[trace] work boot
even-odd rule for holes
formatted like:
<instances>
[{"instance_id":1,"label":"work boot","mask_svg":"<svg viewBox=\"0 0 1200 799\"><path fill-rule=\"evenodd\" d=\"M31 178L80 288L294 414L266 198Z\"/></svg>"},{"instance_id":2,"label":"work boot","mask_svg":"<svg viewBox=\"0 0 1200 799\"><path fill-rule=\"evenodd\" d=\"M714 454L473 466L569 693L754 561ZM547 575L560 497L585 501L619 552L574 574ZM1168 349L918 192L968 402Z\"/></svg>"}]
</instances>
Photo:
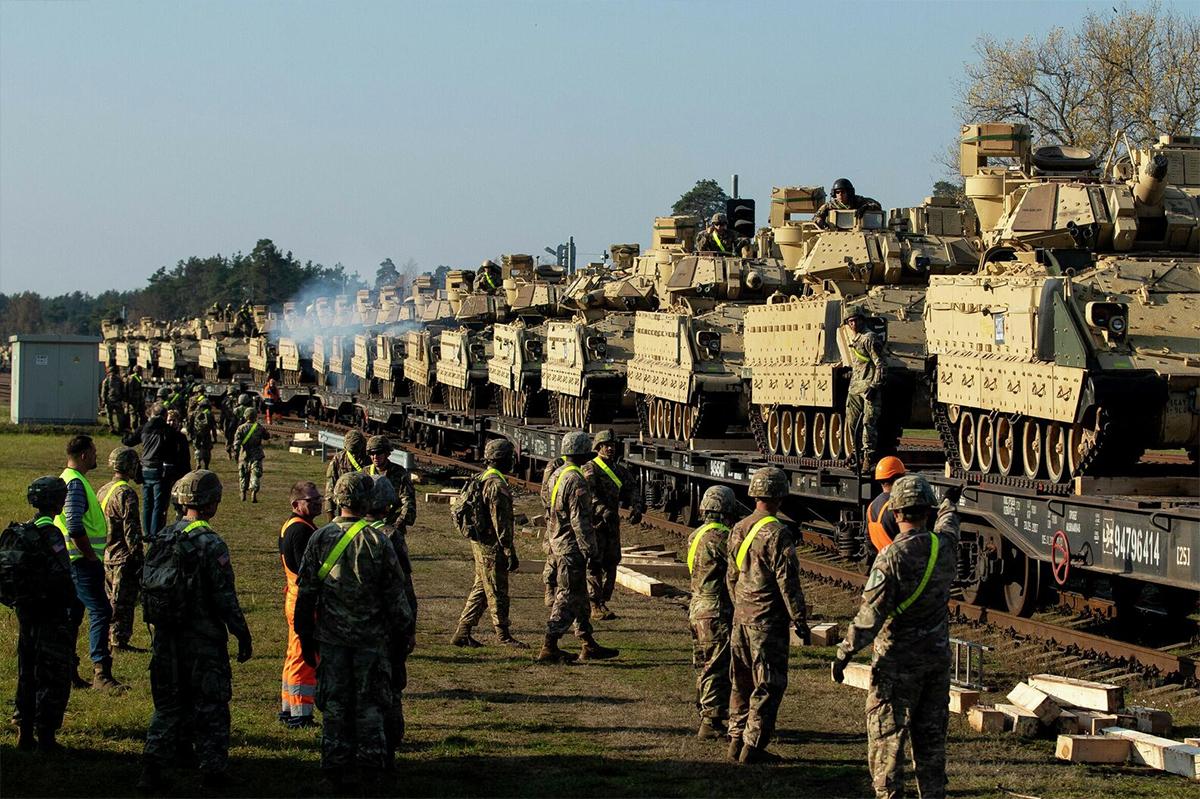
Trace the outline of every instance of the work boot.
<instances>
[{"instance_id":1,"label":"work boot","mask_svg":"<svg viewBox=\"0 0 1200 799\"><path fill-rule=\"evenodd\" d=\"M480 648L483 644L471 636L471 628L460 624L452 637L450 642L457 647Z\"/></svg>"},{"instance_id":2,"label":"work boot","mask_svg":"<svg viewBox=\"0 0 1200 799\"><path fill-rule=\"evenodd\" d=\"M727 750L727 760L738 762L743 748L743 740L739 737L731 738Z\"/></svg>"},{"instance_id":3,"label":"work boot","mask_svg":"<svg viewBox=\"0 0 1200 799\"><path fill-rule=\"evenodd\" d=\"M599 603L600 615L596 617L602 620L615 620L620 617L607 606L606 602Z\"/></svg>"},{"instance_id":4,"label":"work boot","mask_svg":"<svg viewBox=\"0 0 1200 799\"><path fill-rule=\"evenodd\" d=\"M544 642L543 647L535 659L536 662L545 663L570 663L576 660L577 656L572 653L562 651L558 646L558 636L546 635Z\"/></svg>"},{"instance_id":5,"label":"work boot","mask_svg":"<svg viewBox=\"0 0 1200 799\"><path fill-rule=\"evenodd\" d=\"M92 688L98 690L103 690L113 694L122 693L127 690L127 686L122 684L114 678L111 671L112 663L112 658L106 658L98 663L94 663L94 675Z\"/></svg>"},{"instance_id":6,"label":"work boot","mask_svg":"<svg viewBox=\"0 0 1200 799\"><path fill-rule=\"evenodd\" d=\"M77 689L84 689L92 687L92 683L88 682L79 672L79 664L77 660L72 678L72 688Z\"/></svg>"},{"instance_id":7,"label":"work boot","mask_svg":"<svg viewBox=\"0 0 1200 799\"><path fill-rule=\"evenodd\" d=\"M37 749L39 753L46 754L52 754L62 752L65 748L56 742L56 730L52 728L42 728L38 730L37 741Z\"/></svg>"},{"instance_id":8,"label":"work boot","mask_svg":"<svg viewBox=\"0 0 1200 799\"><path fill-rule=\"evenodd\" d=\"M140 777L136 785L136 789L141 792L148 793L157 793L161 791L164 785L161 768L155 763L148 763L144 764Z\"/></svg>"},{"instance_id":9,"label":"work boot","mask_svg":"<svg viewBox=\"0 0 1200 799\"><path fill-rule=\"evenodd\" d=\"M580 637L583 644L581 648L580 657L581 660L597 660L610 659L618 656L619 650L602 646L596 642L591 634L587 634Z\"/></svg>"},{"instance_id":10,"label":"work boot","mask_svg":"<svg viewBox=\"0 0 1200 799\"><path fill-rule=\"evenodd\" d=\"M36 747L36 742L34 736L34 728L32 723L21 723L19 728L17 748L22 751L33 751Z\"/></svg>"},{"instance_id":11,"label":"work boot","mask_svg":"<svg viewBox=\"0 0 1200 799\"><path fill-rule=\"evenodd\" d=\"M495 636L498 643L514 648L529 649L528 645L512 636L508 627L501 627L496 630Z\"/></svg>"},{"instance_id":12,"label":"work boot","mask_svg":"<svg viewBox=\"0 0 1200 799\"><path fill-rule=\"evenodd\" d=\"M697 737L701 739L712 740L724 738L726 734L725 726L718 720L704 718L700 724L697 733Z\"/></svg>"},{"instance_id":13,"label":"work boot","mask_svg":"<svg viewBox=\"0 0 1200 799\"><path fill-rule=\"evenodd\" d=\"M776 764L782 762L783 758L762 748L749 745L742 747L738 760L740 764Z\"/></svg>"}]
</instances>

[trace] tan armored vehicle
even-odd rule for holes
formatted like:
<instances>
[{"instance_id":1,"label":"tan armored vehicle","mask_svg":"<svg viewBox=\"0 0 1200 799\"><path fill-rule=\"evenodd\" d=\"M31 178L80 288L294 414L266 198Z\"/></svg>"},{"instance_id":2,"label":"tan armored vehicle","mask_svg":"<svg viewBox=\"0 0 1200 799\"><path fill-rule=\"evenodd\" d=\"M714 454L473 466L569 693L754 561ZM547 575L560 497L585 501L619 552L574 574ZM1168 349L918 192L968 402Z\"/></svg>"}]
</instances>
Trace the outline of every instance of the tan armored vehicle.
<instances>
[{"instance_id":1,"label":"tan armored vehicle","mask_svg":"<svg viewBox=\"0 0 1200 799\"><path fill-rule=\"evenodd\" d=\"M137 357L138 353L136 343L124 340L120 340L113 345L114 353L114 359L116 366L127 372L130 368L138 365Z\"/></svg>"},{"instance_id":2,"label":"tan armored vehicle","mask_svg":"<svg viewBox=\"0 0 1200 799\"><path fill-rule=\"evenodd\" d=\"M404 371L405 349L405 339L400 333L380 333L375 336L372 370L373 379L372 392L389 401L405 395Z\"/></svg>"},{"instance_id":3,"label":"tan armored vehicle","mask_svg":"<svg viewBox=\"0 0 1200 799\"><path fill-rule=\"evenodd\" d=\"M774 298L745 312L745 365L749 376L750 422L759 448L764 454L845 462L854 452L854 443L844 424L851 360L843 322L854 310L865 311L872 329L884 337L887 372L882 401L883 414L878 423L878 455L893 452L904 426L928 427L931 423L928 389L924 379L926 350L922 317L926 288L931 275L973 272L978 265L977 224L974 215L940 198L929 198L919 207L894 209L885 221L884 212L832 212L828 219L829 229L819 229L809 220L793 221L790 212L814 211L823 194L818 189L775 189L774 196L787 198L788 205L772 219L784 226L771 229L776 242L794 264L802 286L795 296Z\"/></svg>"},{"instance_id":4,"label":"tan armored vehicle","mask_svg":"<svg viewBox=\"0 0 1200 799\"><path fill-rule=\"evenodd\" d=\"M428 406L438 401L439 394L436 369L437 360L440 355L440 338L442 331L441 326L431 325L406 333L405 342L404 377L409 385L409 395L417 405Z\"/></svg>"},{"instance_id":5,"label":"tan armored vehicle","mask_svg":"<svg viewBox=\"0 0 1200 799\"><path fill-rule=\"evenodd\" d=\"M936 278L931 283L925 312L931 362L936 371L935 416L952 464L961 472L1065 481L1080 474L1131 474L1145 448L1184 448L1195 461L1200 440L1200 256L1200 143L1190 137L1165 138L1152 148L1128 154L1104 174L1089 153L1058 147L1030 150L1028 131L1019 125L964 126L960 157L969 193L979 210L990 247L979 275ZM1013 159L1016 166L990 166L991 156ZM1171 164L1183 165L1174 172L1181 185L1168 182Z\"/></svg>"},{"instance_id":6,"label":"tan armored vehicle","mask_svg":"<svg viewBox=\"0 0 1200 799\"><path fill-rule=\"evenodd\" d=\"M351 360L351 372L359 381L359 386L368 391L374 376L373 368L374 352L374 335L369 331L354 334L353 345L353 354Z\"/></svg>"},{"instance_id":7,"label":"tan armored vehicle","mask_svg":"<svg viewBox=\"0 0 1200 799\"><path fill-rule=\"evenodd\" d=\"M268 337L260 334L249 339L248 344L248 364L255 383L264 384L276 367L276 352Z\"/></svg>"},{"instance_id":8,"label":"tan armored vehicle","mask_svg":"<svg viewBox=\"0 0 1200 799\"><path fill-rule=\"evenodd\" d=\"M278 363L281 383L286 386L297 386L312 382L311 348L298 337L284 336L279 339L278 350Z\"/></svg>"}]
</instances>

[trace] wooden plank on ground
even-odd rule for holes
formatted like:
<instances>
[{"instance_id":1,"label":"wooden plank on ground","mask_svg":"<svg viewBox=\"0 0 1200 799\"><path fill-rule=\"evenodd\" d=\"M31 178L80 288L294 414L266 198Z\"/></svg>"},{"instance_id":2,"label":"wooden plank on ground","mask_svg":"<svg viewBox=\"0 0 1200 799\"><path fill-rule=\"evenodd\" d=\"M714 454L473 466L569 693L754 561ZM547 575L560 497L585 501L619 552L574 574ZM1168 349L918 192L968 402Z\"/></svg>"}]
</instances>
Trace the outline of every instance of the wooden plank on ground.
<instances>
[{"instance_id":1,"label":"wooden plank on ground","mask_svg":"<svg viewBox=\"0 0 1200 799\"><path fill-rule=\"evenodd\" d=\"M1167 711L1154 708L1135 706L1129 706L1124 709L1125 713L1133 717L1133 727L1139 731L1158 736L1165 736L1170 734L1173 723L1172 715Z\"/></svg>"},{"instance_id":2,"label":"wooden plank on ground","mask_svg":"<svg viewBox=\"0 0 1200 799\"><path fill-rule=\"evenodd\" d=\"M1117 715L1090 710L1072 709L1071 712L1075 714L1081 729L1081 733L1095 735L1101 735L1103 730L1107 727L1119 726Z\"/></svg>"},{"instance_id":3,"label":"wooden plank on ground","mask_svg":"<svg viewBox=\"0 0 1200 799\"><path fill-rule=\"evenodd\" d=\"M968 711L968 722L975 731L983 733L995 733L1002 732L1006 729L1008 717L1002 712L991 706L976 705Z\"/></svg>"},{"instance_id":4,"label":"wooden plank on ground","mask_svg":"<svg viewBox=\"0 0 1200 799\"><path fill-rule=\"evenodd\" d=\"M949 708L951 713L962 715L968 713L978 702L980 698L979 691L951 686L949 696Z\"/></svg>"},{"instance_id":5,"label":"wooden plank on ground","mask_svg":"<svg viewBox=\"0 0 1200 799\"><path fill-rule=\"evenodd\" d=\"M1122 686L1105 683L1101 683L1050 674L1038 674L1030 677L1026 682L1063 705L1110 713L1116 711L1124 705Z\"/></svg>"},{"instance_id":6,"label":"wooden plank on ground","mask_svg":"<svg viewBox=\"0 0 1200 799\"><path fill-rule=\"evenodd\" d=\"M1079 763L1098 763L1119 764L1124 763L1131 757L1132 743L1125 739L1106 736L1076 735L1058 735L1055 753L1058 759Z\"/></svg>"},{"instance_id":7,"label":"wooden plank on ground","mask_svg":"<svg viewBox=\"0 0 1200 799\"><path fill-rule=\"evenodd\" d=\"M1014 733L1023 737L1032 737L1037 735L1042 727L1037 715L1023 708L1010 704L999 703L994 706L1007 717L1006 727L1010 728Z\"/></svg>"},{"instance_id":8,"label":"wooden plank on ground","mask_svg":"<svg viewBox=\"0 0 1200 799\"><path fill-rule=\"evenodd\" d=\"M653 597L665 595L668 590L667 584L647 575L635 571L625 566L618 566L616 579L617 584L643 595Z\"/></svg>"},{"instance_id":9,"label":"wooden plank on ground","mask_svg":"<svg viewBox=\"0 0 1200 799\"><path fill-rule=\"evenodd\" d=\"M1036 715L1041 722L1048 725L1054 722L1062 710L1054 699L1042 691L1022 681L1008 693L1007 698L1014 704Z\"/></svg>"},{"instance_id":10,"label":"wooden plank on ground","mask_svg":"<svg viewBox=\"0 0 1200 799\"><path fill-rule=\"evenodd\" d=\"M425 494L425 499L426 503L437 504L449 504L452 498L458 495L458 492L453 493L431 492Z\"/></svg>"},{"instance_id":11,"label":"wooden plank on ground","mask_svg":"<svg viewBox=\"0 0 1200 799\"><path fill-rule=\"evenodd\" d=\"M1129 740L1132 745L1131 758L1133 762L1149 766L1153 768L1193 779L1200 777L1200 747L1189 745L1183 742L1156 736L1130 729L1118 727L1111 727L1104 730L1104 735Z\"/></svg>"},{"instance_id":12,"label":"wooden plank on ground","mask_svg":"<svg viewBox=\"0 0 1200 799\"><path fill-rule=\"evenodd\" d=\"M1060 735L1078 735L1083 734L1083 729L1078 716L1075 711L1066 710L1062 710L1053 725L1055 731Z\"/></svg>"},{"instance_id":13,"label":"wooden plank on ground","mask_svg":"<svg viewBox=\"0 0 1200 799\"><path fill-rule=\"evenodd\" d=\"M837 623L829 622L814 625L810 627L810 637L812 646L836 646L841 641L840 628Z\"/></svg>"},{"instance_id":14,"label":"wooden plank on ground","mask_svg":"<svg viewBox=\"0 0 1200 799\"><path fill-rule=\"evenodd\" d=\"M644 544L622 547L621 549L622 553L631 555L645 553L666 552L666 547L662 544Z\"/></svg>"}]
</instances>

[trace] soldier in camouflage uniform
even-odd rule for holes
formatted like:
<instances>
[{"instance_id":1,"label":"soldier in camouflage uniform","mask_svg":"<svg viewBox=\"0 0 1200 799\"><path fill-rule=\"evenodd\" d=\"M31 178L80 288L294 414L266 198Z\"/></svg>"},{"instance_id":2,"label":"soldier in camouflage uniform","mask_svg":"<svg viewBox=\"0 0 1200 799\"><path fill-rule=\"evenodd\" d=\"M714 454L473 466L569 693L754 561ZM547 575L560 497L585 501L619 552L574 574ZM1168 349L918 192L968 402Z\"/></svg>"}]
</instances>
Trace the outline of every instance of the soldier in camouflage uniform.
<instances>
[{"instance_id":1,"label":"soldier in camouflage uniform","mask_svg":"<svg viewBox=\"0 0 1200 799\"><path fill-rule=\"evenodd\" d=\"M126 651L144 651L130 645L143 561L140 497L136 485L140 480L140 460L136 449L122 446L114 449L107 460L114 472L112 480L100 488L97 494L108 528L108 536L104 555L107 595L114 611L110 630L110 643L113 648Z\"/></svg>"},{"instance_id":2,"label":"soldier in camouflage uniform","mask_svg":"<svg viewBox=\"0 0 1200 799\"><path fill-rule=\"evenodd\" d=\"M350 430L344 436L343 449L331 458L326 470L325 512L333 519L337 514L337 508L333 498L334 487L343 474L362 472L370 462L366 449L366 438L359 430Z\"/></svg>"},{"instance_id":3,"label":"soldier in camouflage uniform","mask_svg":"<svg viewBox=\"0 0 1200 799\"><path fill-rule=\"evenodd\" d=\"M178 627L156 624L152 633L150 680L154 706L143 755L144 766L138 789L153 792L163 790L162 768L174 762L188 736L194 741L204 788L217 789L229 787L228 758L232 685L227 639L231 633L238 641L237 662L246 663L252 655L252 639L238 600L228 546L208 522L216 515L223 489L215 472L198 470L187 473L175 484L171 499L185 511L182 518L158 535L184 534L178 546L184 572L193 578L185 581L187 620Z\"/></svg>"},{"instance_id":4,"label":"soldier in camouflage uniform","mask_svg":"<svg viewBox=\"0 0 1200 799\"><path fill-rule=\"evenodd\" d=\"M882 400L881 395L886 376L882 342L879 335L867 329L867 317L860 309L856 309L844 322L850 333L848 342L852 361L852 376L847 396L846 413L846 428L855 448L860 467L864 470L872 469L878 451L878 422L881 414Z\"/></svg>"},{"instance_id":5,"label":"soldier in camouflage uniform","mask_svg":"<svg viewBox=\"0 0 1200 799\"><path fill-rule=\"evenodd\" d=\"M67 493L67 484L60 477L46 476L33 481L27 489L27 499L35 510L35 518L29 523L36 528L42 549L38 575L31 575L39 590L37 595L18 600L15 606L18 621L16 711L15 718L19 727L18 749L29 751L35 748L47 753L61 750L55 736L62 723L70 692L75 648L75 625L70 616L78 603L64 538L52 519L62 512Z\"/></svg>"},{"instance_id":6,"label":"soldier in camouflage uniform","mask_svg":"<svg viewBox=\"0 0 1200 799\"><path fill-rule=\"evenodd\" d=\"M333 791L343 790L354 777L348 771L357 763L374 770L386 768L392 763L386 723L392 706L392 676L389 652L393 642L403 640L414 618L405 591L405 579L394 546L362 516L370 507L373 484L371 477L355 472L340 476L332 493L340 515L312 535L301 564L294 626L306 661L317 668L316 706L323 711L322 768Z\"/></svg>"},{"instance_id":7,"label":"soldier in camouflage uniform","mask_svg":"<svg viewBox=\"0 0 1200 799\"><path fill-rule=\"evenodd\" d=\"M386 515L397 503L397 493L387 476L373 477L371 506L367 516L372 526L390 541L396 552L404 578L404 591L412 612L412 620L399 638L390 642L389 657L392 671L391 678L392 700L387 717L387 737L390 751L395 752L403 740L405 729L403 709L403 692L407 685L407 659L417 645L415 636L418 607L412 575L413 571L404 528L389 524L386 520Z\"/></svg>"},{"instance_id":8,"label":"soldier in camouflage uniform","mask_svg":"<svg viewBox=\"0 0 1200 799\"><path fill-rule=\"evenodd\" d=\"M197 468L208 469L211 461L211 453L217 435L215 420L212 413L209 400L205 397L201 396L197 403L194 411L190 414L187 425L189 435L194 451Z\"/></svg>"},{"instance_id":9,"label":"soldier in camouflage uniform","mask_svg":"<svg viewBox=\"0 0 1200 799\"><path fill-rule=\"evenodd\" d=\"M756 500L756 511L733 526L728 539L728 585L733 604L733 625L731 633L731 695L729 709L729 757L743 763L779 762L780 758L766 750L774 731L778 710L788 684L789 628L806 644L809 638L805 603L791 531L775 516L788 492L787 477L778 467L765 467L752 473L748 495Z\"/></svg>"},{"instance_id":10,"label":"soldier in camouflage uniform","mask_svg":"<svg viewBox=\"0 0 1200 799\"><path fill-rule=\"evenodd\" d=\"M548 481L549 491L547 534L555 581L555 598L548 622L545 642L536 660L540 662L568 662L575 659L575 655L559 650L558 641L572 626L582 643L580 655L582 659L605 659L617 656L618 650L601 646L593 639L586 579L587 568L601 556L592 529L592 495L580 466L592 455L587 433L573 432L563 436L561 453L567 459Z\"/></svg>"},{"instance_id":11,"label":"soldier in camouflage uniform","mask_svg":"<svg viewBox=\"0 0 1200 799\"><path fill-rule=\"evenodd\" d=\"M112 367L102 381L100 391L101 396L108 420L110 431L115 434L120 435L127 431L128 425L128 418L125 411L125 404L126 388L121 376L119 367Z\"/></svg>"},{"instance_id":12,"label":"soldier in camouflage uniform","mask_svg":"<svg viewBox=\"0 0 1200 799\"><path fill-rule=\"evenodd\" d=\"M729 649L732 606L727 584L729 527L738 506L732 490L725 486L713 486L706 490L699 507L705 521L691 536L688 544L687 563L691 578L691 600L689 606L689 618L693 642L693 667L697 671L696 690L696 705L700 718L698 737L706 739L722 738L726 733L730 694Z\"/></svg>"},{"instance_id":13,"label":"soldier in camouflage uniform","mask_svg":"<svg viewBox=\"0 0 1200 799\"><path fill-rule=\"evenodd\" d=\"M951 488L939 507L932 533L926 529L930 511L938 501L923 475L907 475L895 480L890 503L900 527L900 535L876 559L864 588L861 606L840 645L831 669L834 682L842 682L846 665L855 653L874 642L871 684L867 698L868 761L876 797L891 799L904 796L904 739L909 738L921 799L940 799L946 795L946 744L951 660L949 640L949 596L956 569L960 525L956 508L961 488Z\"/></svg>"},{"instance_id":14,"label":"soldier in camouflage uniform","mask_svg":"<svg viewBox=\"0 0 1200 799\"><path fill-rule=\"evenodd\" d=\"M257 504L263 469L263 463L265 456L262 443L270 438L270 434L257 420L257 412L252 409L245 414L246 421L241 424L235 433L235 452L238 456L240 493L242 501L246 501L248 491L253 502Z\"/></svg>"},{"instance_id":15,"label":"soldier in camouflage uniform","mask_svg":"<svg viewBox=\"0 0 1200 799\"><path fill-rule=\"evenodd\" d=\"M140 427L145 420L145 398L143 382L140 372L140 367L133 367L127 381L126 380L125 400L127 411L133 423L132 428Z\"/></svg>"},{"instance_id":16,"label":"soldier in camouflage uniform","mask_svg":"<svg viewBox=\"0 0 1200 799\"><path fill-rule=\"evenodd\" d=\"M508 574L520 568L513 535L513 510L512 495L504 475L511 468L514 455L513 447L506 438L489 440L485 448L485 471L475 479L482 482L482 500L487 509L487 529L476 530L470 542L475 566L474 580L451 643L461 647L478 647L483 645L471 636L471 631L486 610L490 608L497 643L527 649L526 645L511 635L509 613L510 603Z\"/></svg>"},{"instance_id":17,"label":"soldier in camouflage uniform","mask_svg":"<svg viewBox=\"0 0 1200 799\"><path fill-rule=\"evenodd\" d=\"M612 597L615 586L617 568L621 559L621 547L619 507L623 504L628 506L635 501L634 492L635 485L633 477L623 465L617 461L617 438L613 430L602 430L596 434L593 445L596 456L581 467L592 492L593 504L592 511L593 529L601 555L589 572L588 579L592 618L607 620L618 618L607 606L607 601ZM640 508L635 508L630 520L635 524L641 515Z\"/></svg>"},{"instance_id":18,"label":"soldier in camouflage uniform","mask_svg":"<svg viewBox=\"0 0 1200 799\"><path fill-rule=\"evenodd\" d=\"M545 526L542 537L542 547L545 559L542 577L544 585L544 603L547 608L553 607L556 590L554 564L551 554L549 536L545 533L548 528L550 512L550 495L552 487L552 478L555 472L566 462L566 458L561 455L557 458L549 459L544 468L541 479L539 495L545 512Z\"/></svg>"},{"instance_id":19,"label":"soldier in camouflage uniform","mask_svg":"<svg viewBox=\"0 0 1200 799\"><path fill-rule=\"evenodd\" d=\"M738 256L740 252L740 244L736 232L729 227L726 213L715 213L711 218L709 225L697 235L695 245L696 253L713 253L719 255Z\"/></svg>"},{"instance_id":20,"label":"soldier in camouflage uniform","mask_svg":"<svg viewBox=\"0 0 1200 799\"><path fill-rule=\"evenodd\" d=\"M398 527L404 532L416 522L416 495L410 474L403 466L390 461L390 456L393 450L392 444L386 436L376 434L367 441L366 451L371 463L366 470L371 477L384 476L388 478L396 496L392 506L388 508L385 518L388 525Z\"/></svg>"},{"instance_id":21,"label":"soldier in camouflage uniform","mask_svg":"<svg viewBox=\"0 0 1200 799\"><path fill-rule=\"evenodd\" d=\"M872 198L857 195L852 182L845 178L840 178L834 182L831 191L831 199L826 201L817 211L814 215L813 220L819 227L824 228L829 227L827 218L831 210L855 210L860 218L865 211L881 211L881 204Z\"/></svg>"}]
</instances>

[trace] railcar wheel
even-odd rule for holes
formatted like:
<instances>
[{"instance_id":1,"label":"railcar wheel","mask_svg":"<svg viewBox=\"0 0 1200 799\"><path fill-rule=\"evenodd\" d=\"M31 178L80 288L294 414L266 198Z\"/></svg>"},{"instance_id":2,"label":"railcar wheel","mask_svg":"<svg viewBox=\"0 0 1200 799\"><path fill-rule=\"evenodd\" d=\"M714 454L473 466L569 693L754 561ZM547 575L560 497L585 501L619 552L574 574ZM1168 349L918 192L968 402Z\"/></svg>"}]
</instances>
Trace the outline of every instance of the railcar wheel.
<instances>
[{"instance_id":1,"label":"railcar wheel","mask_svg":"<svg viewBox=\"0 0 1200 799\"><path fill-rule=\"evenodd\" d=\"M1013 423L1009 416L1002 414L995 419L995 456L997 471L1004 476L1010 476L1017 470L1019 461L1017 446L1017 439Z\"/></svg>"},{"instance_id":2,"label":"railcar wheel","mask_svg":"<svg viewBox=\"0 0 1200 799\"><path fill-rule=\"evenodd\" d=\"M991 415L984 413L978 417L976 436L976 452L979 470L986 473L992 471L995 461L996 448L995 433L995 427Z\"/></svg>"},{"instance_id":3,"label":"railcar wheel","mask_svg":"<svg viewBox=\"0 0 1200 799\"><path fill-rule=\"evenodd\" d=\"M801 457L806 456L808 449L809 429L807 419L807 412L803 409L796 409L794 419L794 432L793 437L795 454Z\"/></svg>"},{"instance_id":4,"label":"railcar wheel","mask_svg":"<svg viewBox=\"0 0 1200 799\"><path fill-rule=\"evenodd\" d=\"M781 438L780 431L780 414L778 409L771 409L766 420L766 434L768 450L772 454L781 454L780 443Z\"/></svg>"},{"instance_id":5,"label":"railcar wheel","mask_svg":"<svg viewBox=\"0 0 1200 799\"><path fill-rule=\"evenodd\" d=\"M782 412L779 417L780 437L780 452L782 455L789 456L794 454L794 443L795 439L794 416L790 409Z\"/></svg>"},{"instance_id":6,"label":"railcar wheel","mask_svg":"<svg viewBox=\"0 0 1200 799\"><path fill-rule=\"evenodd\" d=\"M813 453L814 457L823 458L827 452L828 438L828 430L827 417L825 412L815 412L813 419L812 431Z\"/></svg>"},{"instance_id":7,"label":"railcar wheel","mask_svg":"<svg viewBox=\"0 0 1200 799\"><path fill-rule=\"evenodd\" d=\"M1040 476L1042 463L1043 448L1042 427L1041 423L1033 419L1028 419L1022 424L1021 435L1021 447L1020 451L1024 474L1027 478L1034 479Z\"/></svg>"},{"instance_id":8,"label":"railcar wheel","mask_svg":"<svg viewBox=\"0 0 1200 799\"><path fill-rule=\"evenodd\" d=\"M682 440L683 419L684 407L682 403L675 402L671 404L672 429L671 427L672 437L676 440Z\"/></svg>"},{"instance_id":9,"label":"railcar wheel","mask_svg":"<svg viewBox=\"0 0 1200 799\"><path fill-rule=\"evenodd\" d=\"M1004 545L1003 582L1003 596L1007 610L1012 614L1024 617L1031 615L1036 606L1040 590L1042 568L1040 562L1027 557L1024 553L1006 541Z\"/></svg>"},{"instance_id":10,"label":"railcar wheel","mask_svg":"<svg viewBox=\"0 0 1200 799\"><path fill-rule=\"evenodd\" d=\"M975 463L975 444L976 438L974 413L963 409L959 414L957 443L958 447L959 461L961 468L967 471L971 470Z\"/></svg>"},{"instance_id":11,"label":"railcar wheel","mask_svg":"<svg viewBox=\"0 0 1200 799\"><path fill-rule=\"evenodd\" d=\"M1058 422L1049 422L1046 426L1044 444L1045 442L1046 465L1049 478L1055 482L1061 482L1068 476L1067 463L1067 438L1065 428Z\"/></svg>"},{"instance_id":12,"label":"railcar wheel","mask_svg":"<svg viewBox=\"0 0 1200 799\"><path fill-rule=\"evenodd\" d=\"M829 416L828 427L828 435L830 456L835 459L841 458L844 454L845 432L844 420L842 414L835 412L831 412Z\"/></svg>"},{"instance_id":13,"label":"railcar wheel","mask_svg":"<svg viewBox=\"0 0 1200 799\"><path fill-rule=\"evenodd\" d=\"M682 437L685 441L690 440L694 437L696 429L696 424L699 414L699 408L689 406L684 408L683 415L683 420Z\"/></svg>"}]
</instances>

